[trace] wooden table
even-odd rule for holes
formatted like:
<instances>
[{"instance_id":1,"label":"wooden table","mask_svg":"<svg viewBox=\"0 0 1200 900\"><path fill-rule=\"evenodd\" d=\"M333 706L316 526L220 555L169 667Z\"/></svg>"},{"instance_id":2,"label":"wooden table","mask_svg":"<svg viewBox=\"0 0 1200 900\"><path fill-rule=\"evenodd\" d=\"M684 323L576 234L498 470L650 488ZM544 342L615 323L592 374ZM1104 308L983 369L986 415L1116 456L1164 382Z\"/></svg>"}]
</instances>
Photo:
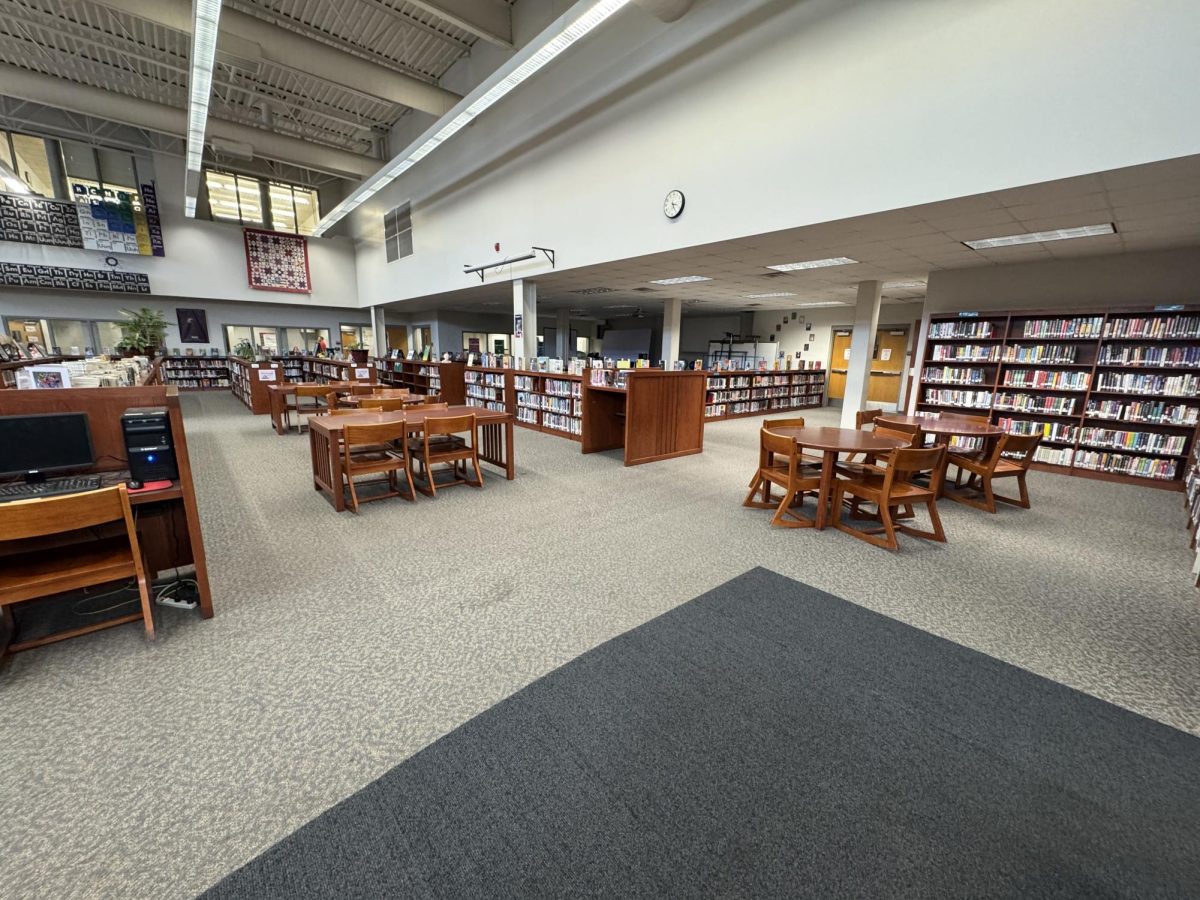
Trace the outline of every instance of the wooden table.
<instances>
[{"instance_id":1,"label":"wooden table","mask_svg":"<svg viewBox=\"0 0 1200 900\"><path fill-rule=\"evenodd\" d=\"M877 417L876 421L886 427L889 423L894 423L918 427L921 434L930 434L945 438L959 437L966 438L980 438L984 440L984 451L988 449L989 443L1005 433L999 426L971 421L957 416L944 414L937 417L894 414L884 414ZM949 463L949 446L942 465L942 489L939 496L946 496L946 486Z\"/></svg>"},{"instance_id":2,"label":"wooden table","mask_svg":"<svg viewBox=\"0 0 1200 900\"><path fill-rule=\"evenodd\" d=\"M877 435L868 431L819 426L782 426L771 428L772 433L792 437L800 447L822 451L823 455L816 525L817 530L825 528L831 498L835 467L839 453L881 453L907 446L907 442L900 439Z\"/></svg>"},{"instance_id":3,"label":"wooden table","mask_svg":"<svg viewBox=\"0 0 1200 900\"><path fill-rule=\"evenodd\" d=\"M287 397L295 394L298 386L315 384L312 382L288 382L280 384L273 384L268 387L268 392L270 399L270 412L272 426L278 435L286 434L287 430L284 424L284 416L287 406ZM321 387L327 387L329 393L342 393L352 390L355 385L362 384L362 382L331 382Z\"/></svg>"},{"instance_id":4,"label":"wooden table","mask_svg":"<svg viewBox=\"0 0 1200 900\"><path fill-rule=\"evenodd\" d=\"M513 441L514 435L514 416L510 413L469 406L452 406L446 409L426 411L420 408L404 411L382 412L364 412L360 414L332 416L312 416L308 421L314 489L325 493L337 511L345 510L343 487L344 477L340 435L346 424L364 425L405 422L412 433L423 433L426 418L450 417L471 414L476 415L477 429L475 439L478 443L480 460L504 470L508 481L515 478Z\"/></svg>"},{"instance_id":5,"label":"wooden table","mask_svg":"<svg viewBox=\"0 0 1200 900\"><path fill-rule=\"evenodd\" d=\"M355 408L360 407L363 401L372 399L403 400L406 405L417 406L424 404L428 398L426 395L412 394L405 389L382 389L367 395L351 395L339 399L339 406Z\"/></svg>"}]
</instances>

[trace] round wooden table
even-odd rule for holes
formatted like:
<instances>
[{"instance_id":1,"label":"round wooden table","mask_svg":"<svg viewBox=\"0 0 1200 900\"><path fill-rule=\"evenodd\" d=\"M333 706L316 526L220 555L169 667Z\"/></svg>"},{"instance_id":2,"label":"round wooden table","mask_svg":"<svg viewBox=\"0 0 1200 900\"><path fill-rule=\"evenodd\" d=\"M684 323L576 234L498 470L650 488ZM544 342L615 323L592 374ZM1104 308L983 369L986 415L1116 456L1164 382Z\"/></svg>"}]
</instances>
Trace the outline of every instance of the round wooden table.
<instances>
[{"instance_id":1,"label":"round wooden table","mask_svg":"<svg viewBox=\"0 0 1200 900\"><path fill-rule=\"evenodd\" d=\"M825 528L832 491L835 467L839 453L884 453L891 450L908 446L908 441L875 434L869 431L822 426L784 426L771 429L772 433L793 438L800 447L822 451L823 455L817 513L816 529Z\"/></svg>"},{"instance_id":2,"label":"round wooden table","mask_svg":"<svg viewBox=\"0 0 1200 900\"><path fill-rule=\"evenodd\" d=\"M1006 432L996 425L970 421L957 416L944 414L938 417L892 414L885 414L877 417L876 421L886 427L890 422L919 427L922 434L926 433L945 438L979 438L983 440L983 450L988 451L990 442ZM942 476L940 496L946 496L946 484L948 479L949 455L950 450L949 445L942 464Z\"/></svg>"},{"instance_id":3,"label":"round wooden table","mask_svg":"<svg viewBox=\"0 0 1200 900\"><path fill-rule=\"evenodd\" d=\"M338 404L347 407L360 407L364 400L378 399L386 399L390 400L399 399L404 400L406 404L416 405L423 404L427 398L425 395L412 395L406 390L395 389L389 390L377 390L371 394L358 394L340 397Z\"/></svg>"}]
</instances>

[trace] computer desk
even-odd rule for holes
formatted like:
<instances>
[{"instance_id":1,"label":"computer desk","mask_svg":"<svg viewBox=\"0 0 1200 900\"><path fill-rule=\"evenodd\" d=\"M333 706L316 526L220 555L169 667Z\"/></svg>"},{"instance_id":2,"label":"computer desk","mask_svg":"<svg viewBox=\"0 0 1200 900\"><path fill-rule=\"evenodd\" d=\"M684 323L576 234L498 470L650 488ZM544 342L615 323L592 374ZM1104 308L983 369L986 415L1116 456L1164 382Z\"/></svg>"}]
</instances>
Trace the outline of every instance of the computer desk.
<instances>
[{"instance_id":1,"label":"computer desk","mask_svg":"<svg viewBox=\"0 0 1200 900\"><path fill-rule=\"evenodd\" d=\"M190 565L194 566L199 598L199 616L210 619L214 613L203 540L178 392L175 386L154 385L141 387L22 390L0 390L0 415L26 415L75 412L87 413L97 462L90 471L77 474L99 474L103 485L116 484L129 479L120 419L126 409L137 407L167 407L179 475L169 488L129 495L137 523L138 535L151 572L155 573ZM0 619L0 657L13 639L11 608ZM25 541L0 546L0 560L30 547ZM65 551L81 539L61 543Z\"/></svg>"}]
</instances>

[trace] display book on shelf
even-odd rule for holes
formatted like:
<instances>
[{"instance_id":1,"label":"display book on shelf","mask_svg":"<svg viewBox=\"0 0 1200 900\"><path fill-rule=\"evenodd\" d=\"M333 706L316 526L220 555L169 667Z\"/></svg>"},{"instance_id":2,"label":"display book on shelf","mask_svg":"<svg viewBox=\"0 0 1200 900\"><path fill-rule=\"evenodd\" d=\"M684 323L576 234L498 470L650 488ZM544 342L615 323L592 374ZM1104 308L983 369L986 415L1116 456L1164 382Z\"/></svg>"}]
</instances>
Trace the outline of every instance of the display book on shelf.
<instances>
[{"instance_id":1,"label":"display book on shelf","mask_svg":"<svg viewBox=\"0 0 1200 900\"><path fill-rule=\"evenodd\" d=\"M163 383L175 385L182 390L202 390L227 389L231 388L230 365L226 357L168 355L162 358L161 371Z\"/></svg>"},{"instance_id":2,"label":"display book on shelf","mask_svg":"<svg viewBox=\"0 0 1200 900\"><path fill-rule=\"evenodd\" d=\"M918 412L985 415L1008 432L1043 436L1035 458L1039 468L1180 490L1186 462L1193 450L1200 413L1200 311L1193 307L1173 307L1069 312L1021 311L933 316L929 327L915 408Z\"/></svg>"},{"instance_id":3,"label":"display book on shelf","mask_svg":"<svg viewBox=\"0 0 1200 900\"><path fill-rule=\"evenodd\" d=\"M705 420L711 421L751 416L771 412L813 408L823 406L827 372L823 369L776 369L760 364L751 369L722 368L709 371L706 383Z\"/></svg>"}]
</instances>

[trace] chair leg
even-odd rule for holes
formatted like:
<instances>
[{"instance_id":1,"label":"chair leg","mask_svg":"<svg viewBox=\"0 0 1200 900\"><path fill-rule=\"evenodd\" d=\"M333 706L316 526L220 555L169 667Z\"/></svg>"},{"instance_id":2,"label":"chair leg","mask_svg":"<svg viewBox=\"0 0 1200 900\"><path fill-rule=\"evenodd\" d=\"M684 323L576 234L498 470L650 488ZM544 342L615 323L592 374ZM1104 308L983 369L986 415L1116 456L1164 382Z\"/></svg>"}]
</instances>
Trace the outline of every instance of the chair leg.
<instances>
[{"instance_id":1,"label":"chair leg","mask_svg":"<svg viewBox=\"0 0 1200 900\"><path fill-rule=\"evenodd\" d=\"M886 534L886 543L883 545L888 549L894 551L898 549L899 545L896 537L895 528L892 517L892 509L886 505L882 504L879 507L880 518Z\"/></svg>"},{"instance_id":2,"label":"chair leg","mask_svg":"<svg viewBox=\"0 0 1200 900\"><path fill-rule=\"evenodd\" d=\"M996 501L992 486L992 479L989 477L982 477L981 481L984 494L986 507L989 512L996 513Z\"/></svg>"},{"instance_id":3,"label":"chair leg","mask_svg":"<svg viewBox=\"0 0 1200 900\"><path fill-rule=\"evenodd\" d=\"M472 461L473 461L476 477L476 486L482 487L483 483L482 473L480 467L479 461L477 456L475 456Z\"/></svg>"},{"instance_id":4,"label":"chair leg","mask_svg":"<svg viewBox=\"0 0 1200 900\"><path fill-rule=\"evenodd\" d=\"M153 615L154 609L150 596L149 584L143 572L137 579L140 601L144 622L145 636L147 640L152 641L156 640L156 633Z\"/></svg>"},{"instance_id":5,"label":"chair leg","mask_svg":"<svg viewBox=\"0 0 1200 900\"><path fill-rule=\"evenodd\" d=\"M347 473L346 477L349 487L349 491L351 499L350 507L355 514L359 514L359 502L357 496L354 479L350 473Z\"/></svg>"},{"instance_id":6,"label":"chair leg","mask_svg":"<svg viewBox=\"0 0 1200 900\"><path fill-rule=\"evenodd\" d=\"M403 498L411 502L416 500L415 496L416 492L411 467L411 461L406 455L405 459L404 472L406 477L408 488L408 495Z\"/></svg>"},{"instance_id":7,"label":"chair leg","mask_svg":"<svg viewBox=\"0 0 1200 900\"><path fill-rule=\"evenodd\" d=\"M906 524L896 523L896 528L906 534L916 537L933 540L939 542L946 542L945 534L936 506L936 500L931 498L926 505L932 528L928 530L918 529Z\"/></svg>"}]
</instances>

